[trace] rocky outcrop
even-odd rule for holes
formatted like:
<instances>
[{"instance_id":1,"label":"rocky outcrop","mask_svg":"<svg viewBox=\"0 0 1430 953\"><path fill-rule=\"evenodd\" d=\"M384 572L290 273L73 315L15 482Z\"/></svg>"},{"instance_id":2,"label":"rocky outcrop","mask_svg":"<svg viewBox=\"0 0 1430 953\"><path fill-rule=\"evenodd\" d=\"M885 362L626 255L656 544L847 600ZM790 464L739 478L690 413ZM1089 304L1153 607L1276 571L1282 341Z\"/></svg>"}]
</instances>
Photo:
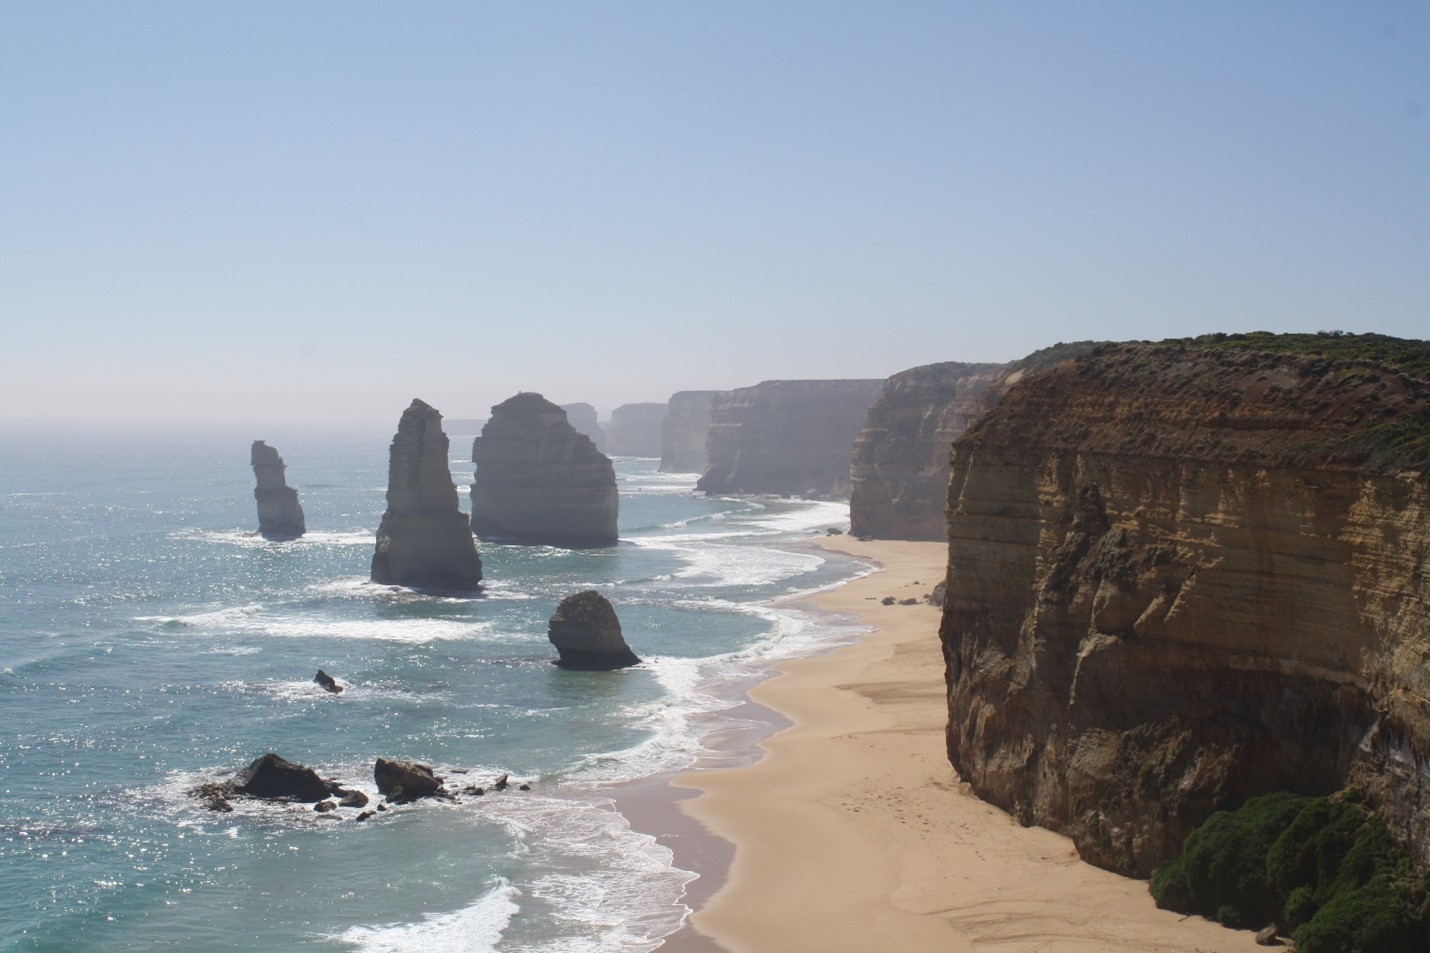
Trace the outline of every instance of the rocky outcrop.
<instances>
[{"instance_id":1,"label":"rocky outcrop","mask_svg":"<svg viewBox=\"0 0 1430 953\"><path fill-rule=\"evenodd\" d=\"M307 803L320 802L332 795L342 795L347 793L338 782L324 779L313 769L270 752L256 759L226 781L206 783L190 790L189 794L203 801L208 809L223 812L233 810L229 800L238 798Z\"/></svg>"},{"instance_id":2,"label":"rocky outcrop","mask_svg":"<svg viewBox=\"0 0 1430 953\"><path fill-rule=\"evenodd\" d=\"M848 496L853 442L884 382L880 380L792 380L768 382L720 394L713 399L707 445L707 468L696 489L709 493L763 493L834 499Z\"/></svg>"},{"instance_id":3,"label":"rocky outcrop","mask_svg":"<svg viewBox=\"0 0 1430 953\"><path fill-rule=\"evenodd\" d=\"M380 793L394 803L407 803L421 798L444 795L443 779L437 776L429 766L409 761L379 757L374 765L374 779Z\"/></svg>"},{"instance_id":4,"label":"rocky outcrop","mask_svg":"<svg viewBox=\"0 0 1430 953\"><path fill-rule=\"evenodd\" d=\"M599 423L596 409L589 403L579 402L560 405L561 409L566 412L568 422L580 433L588 437L593 443L599 452L606 453L606 435Z\"/></svg>"},{"instance_id":5,"label":"rocky outcrop","mask_svg":"<svg viewBox=\"0 0 1430 953\"><path fill-rule=\"evenodd\" d=\"M251 463L256 479L255 496L257 503L260 535L269 540L291 540L302 536L306 530L304 516L296 490L288 486L285 479L285 466L279 453L259 439L251 445Z\"/></svg>"},{"instance_id":6,"label":"rocky outcrop","mask_svg":"<svg viewBox=\"0 0 1430 953\"><path fill-rule=\"evenodd\" d=\"M567 546L605 546L617 542L618 496L612 464L587 437L575 431L561 408L535 393L521 393L493 407L491 417L473 446L472 459L477 465L471 490L472 528L480 537Z\"/></svg>"},{"instance_id":7,"label":"rocky outcrop","mask_svg":"<svg viewBox=\"0 0 1430 953\"><path fill-rule=\"evenodd\" d=\"M371 579L377 583L443 591L467 591L476 589L482 577L482 567L466 517L461 513L449 466L449 441L442 429L440 412L415 398L402 416L390 449L387 507L377 533L376 547L371 566Z\"/></svg>"},{"instance_id":8,"label":"rocky outcrop","mask_svg":"<svg viewBox=\"0 0 1430 953\"><path fill-rule=\"evenodd\" d=\"M1181 345L1110 345L1017 381L954 445L949 493L947 592L941 630L948 682L950 759L974 790L1022 820L1068 832L1086 860L1142 876L1178 851L1186 834L1211 813L1273 789L1323 795L1348 784L1358 786L1422 863L1430 859L1430 524L1430 385L1382 364L1292 354Z\"/></svg>"},{"instance_id":9,"label":"rocky outcrop","mask_svg":"<svg viewBox=\"0 0 1430 953\"><path fill-rule=\"evenodd\" d=\"M618 406L613 412L607 430L607 440L608 452L614 456L659 457L662 451L662 428L668 412L668 405L664 403L635 403Z\"/></svg>"},{"instance_id":10,"label":"rocky outcrop","mask_svg":"<svg viewBox=\"0 0 1430 953\"><path fill-rule=\"evenodd\" d=\"M607 671L639 664L640 660L630 649L624 639L618 619L609 601L595 590L587 590L564 599L549 621L548 638L559 651L558 665L571 669Z\"/></svg>"},{"instance_id":11,"label":"rocky outcrop","mask_svg":"<svg viewBox=\"0 0 1430 953\"><path fill-rule=\"evenodd\" d=\"M712 400L720 391L681 391L672 395L668 401L667 414L662 425L662 434L660 472L695 473L703 474L707 466L706 444L709 431Z\"/></svg>"},{"instance_id":12,"label":"rocky outcrop","mask_svg":"<svg viewBox=\"0 0 1430 953\"><path fill-rule=\"evenodd\" d=\"M946 362L913 368L890 377L872 406L853 446L850 503L851 534L886 539L941 540L947 536L945 514L951 445L981 409L981 399L991 383L1005 370L1005 365Z\"/></svg>"}]
</instances>

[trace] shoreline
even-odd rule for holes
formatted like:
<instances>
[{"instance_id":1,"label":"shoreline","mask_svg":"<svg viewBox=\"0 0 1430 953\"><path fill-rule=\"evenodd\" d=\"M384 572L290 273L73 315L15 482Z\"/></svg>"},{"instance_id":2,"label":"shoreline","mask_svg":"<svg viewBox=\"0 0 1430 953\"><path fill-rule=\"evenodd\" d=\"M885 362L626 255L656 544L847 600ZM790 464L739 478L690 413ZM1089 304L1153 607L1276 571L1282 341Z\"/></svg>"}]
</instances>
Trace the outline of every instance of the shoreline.
<instances>
[{"instance_id":1,"label":"shoreline","mask_svg":"<svg viewBox=\"0 0 1430 953\"><path fill-rule=\"evenodd\" d=\"M744 694L773 720L752 751L748 739L720 749L738 763L718 759L618 797L631 822L674 851L676 864L697 873L685 900L694 913L659 949L675 953L842 950L888 946L911 951L1056 950L1060 953L1232 953L1256 948L1254 934L1156 909L1145 883L1082 863L1068 838L1044 829L1021 827L1001 810L975 797L947 761L944 744L945 706L942 656L936 635L940 610L921 601L943 575L946 548L938 542L859 541L847 536L819 538L818 546L868 560L880 569L799 601L854 620L868 631L854 642L812 656L779 662ZM920 599L917 605L882 605L887 596Z\"/></svg>"}]
</instances>

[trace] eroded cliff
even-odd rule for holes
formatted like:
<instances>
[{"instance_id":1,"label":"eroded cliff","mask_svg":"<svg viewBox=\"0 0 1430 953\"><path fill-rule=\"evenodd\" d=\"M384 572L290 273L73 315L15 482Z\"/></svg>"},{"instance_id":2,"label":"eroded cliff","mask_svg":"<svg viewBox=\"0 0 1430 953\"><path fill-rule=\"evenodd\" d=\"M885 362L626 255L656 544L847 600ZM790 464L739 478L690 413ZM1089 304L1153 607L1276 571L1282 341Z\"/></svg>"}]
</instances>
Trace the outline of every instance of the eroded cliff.
<instances>
[{"instance_id":1,"label":"eroded cliff","mask_svg":"<svg viewBox=\"0 0 1430 953\"><path fill-rule=\"evenodd\" d=\"M669 398L667 415L662 426L661 462L658 469L662 472L704 473L707 465L706 443L709 430L712 399L720 392L710 391L680 391Z\"/></svg>"},{"instance_id":2,"label":"eroded cliff","mask_svg":"<svg viewBox=\"0 0 1430 953\"><path fill-rule=\"evenodd\" d=\"M296 490L286 484L285 473L286 467L278 451L260 439L251 444L251 465L254 471L256 483L255 489L260 535L269 540L292 540L303 536L306 530L305 519Z\"/></svg>"},{"instance_id":3,"label":"eroded cliff","mask_svg":"<svg viewBox=\"0 0 1430 953\"><path fill-rule=\"evenodd\" d=\"M946 537L945 513L951 445L980 411L980 400L991 382L1005 370L1006 365L945 362L908 369L887 379L852 447L850 506L851 533L889 539L940 540Z\"/></svg>"},{"instance_id":4,"label":"eroded cliff","mask_svg":"<svg viewBox=\"0 0 1430 953\"><path fill-rule=\"evenodd\" d=\"M606 436L610 455L645 457L657 457L661 455L662 429L668 410L667 403L637 403L618 406L612 413Z\"/></svg>"},{"instance_id":5,"label":"eroded cliff","mask_svg":"<svg viewBox=\"0 0 1430 953\"><path fill-rule=\"evenodd\" d=\"M955 443L948 495L949 567L941 635L947 664L950 759L976 791L1024 821L1066 831L1088 861L1144 876L1178 849L1187 832L1212 812L1274 789L1321 795L1352 783L1365 792L1421 863L1430 860L1430 440L1430 385L1388 366L1320 357L1178 345L1110 345L1021 379Z\"/></svg>"},{"instance_id":6,"label":"eroded cliff","mask_svg":"<svg viewBox=\"0 0 1430 953\"><path fill-rule=\"evenodd\" d=\"M834 499L848 496L852 444L885 381L860 379L854 380L795 380L769 381L717 395L713 398L707 443L708 465L696 488L707 493L763 493Z\"/></svg>"}]
</instances>

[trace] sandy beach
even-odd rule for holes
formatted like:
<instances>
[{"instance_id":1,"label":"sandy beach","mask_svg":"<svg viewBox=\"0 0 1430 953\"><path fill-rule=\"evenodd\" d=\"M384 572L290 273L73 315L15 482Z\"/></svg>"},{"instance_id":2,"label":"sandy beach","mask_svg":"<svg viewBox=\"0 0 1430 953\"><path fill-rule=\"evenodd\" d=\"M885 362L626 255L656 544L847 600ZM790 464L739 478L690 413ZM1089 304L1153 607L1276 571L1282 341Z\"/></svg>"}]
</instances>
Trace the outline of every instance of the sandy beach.
<instances>
[{"instance_id":1,"label":"sandy beach","mask_svg":"<svg viewBox=\"0 0 1430 953\"><path fill-rule=\"evenodd\" d=\"M827 611L855 616L872 630L856 643L820 656L786 663L749 693L752 700L777 712L792 724L760 743L764 753L752 766L689 772L674 781L677 788L698 792L678 805L708 831L734 846L727 876L711 896L698 896L689 925L662 948L673 953L718 949L736 953L867 950L1087 953L1214 952L1255 950L1254 935L1156 909L1144 882L1117 876L1080 862L1069 840L1046 830L1020 827L1004 813L974 797L945 760L943 663L937 640L939 610L925 604L884 606L883 596L922 598L942 576L946 549L941 543L860 542L850 537L830 537L820 544L875 561L884 569L819 596L815 602Z\"/></svg>"}]
</instances>

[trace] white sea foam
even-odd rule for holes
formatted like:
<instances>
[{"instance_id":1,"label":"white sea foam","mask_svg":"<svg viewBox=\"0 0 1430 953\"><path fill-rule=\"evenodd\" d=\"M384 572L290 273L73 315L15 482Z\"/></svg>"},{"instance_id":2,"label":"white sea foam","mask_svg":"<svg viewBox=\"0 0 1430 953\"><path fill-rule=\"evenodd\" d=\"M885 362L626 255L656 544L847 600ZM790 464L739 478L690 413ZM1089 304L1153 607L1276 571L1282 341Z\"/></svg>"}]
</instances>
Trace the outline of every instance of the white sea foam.
<instances>
[{"instance_id":1,"label":"white sea foam","mask_svg":"<svg viewBox=\"0 0 1430 953\"><path fill-rule=\"evenodd\" d=\"M471 906L447 913L427 914L418 922L351 927L335 938L363 953L481 953L495 950L513 916L521 909L515 900L522 895L519 890L504 880L499 880Z\"/></svg>"},{"instance_id":2,"label":"white sea foam","mask_svg":"<svg viewBox=\"0 0 1430 953\"><path fill-rule=\"evenodd\" d=\"M793 552L775 548L711 542L709 537L698 537L688 542L680 538L672 544L670 536L656 540L641 541L640 545L670 551L684 562L685 566L672 575L688 586L706 587L755 586L769 585L816 570L825 562L824 557L812 552Z\"/></svg>"}]
</instances>

